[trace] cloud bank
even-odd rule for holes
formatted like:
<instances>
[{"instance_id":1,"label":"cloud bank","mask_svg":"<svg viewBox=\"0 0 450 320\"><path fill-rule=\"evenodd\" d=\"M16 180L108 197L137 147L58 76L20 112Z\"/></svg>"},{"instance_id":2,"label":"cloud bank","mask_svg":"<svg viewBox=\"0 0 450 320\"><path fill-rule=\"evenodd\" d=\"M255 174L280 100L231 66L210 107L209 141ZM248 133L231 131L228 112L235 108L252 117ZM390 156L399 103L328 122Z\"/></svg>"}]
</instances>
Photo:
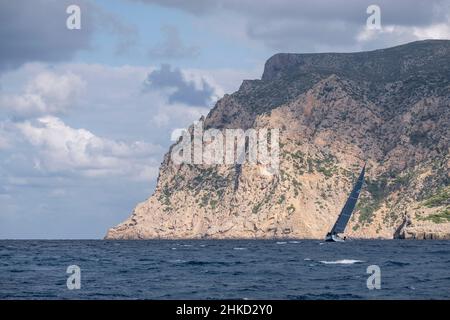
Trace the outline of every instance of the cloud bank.
<instances>
[{"instance_id":1,"label":"cloud bank","mask_svg":"<svg viewBox=\"0 0 450 320\"><path fill-rule=\"evenodd\" d=\"M311 1L303 0L294 1L290 0L264 1L242 0L195 0L191 1L171 0L130 0L179 10L195 16L201 25L203 21L206 28L219 30L224 34L232 32L238 34L238 38L260 43L277 52L348 51L386 47L420 39L431 38L450 38L448 27L450 23L450 2L445 0L400 0L394 1L382 0L375 2L381 9L381 20L384 31L372 33L370 37L360 35L366 31L367 7L375 3L370 0L338 0L334 1L322 0Z\"/></svg>"}]
</instances>

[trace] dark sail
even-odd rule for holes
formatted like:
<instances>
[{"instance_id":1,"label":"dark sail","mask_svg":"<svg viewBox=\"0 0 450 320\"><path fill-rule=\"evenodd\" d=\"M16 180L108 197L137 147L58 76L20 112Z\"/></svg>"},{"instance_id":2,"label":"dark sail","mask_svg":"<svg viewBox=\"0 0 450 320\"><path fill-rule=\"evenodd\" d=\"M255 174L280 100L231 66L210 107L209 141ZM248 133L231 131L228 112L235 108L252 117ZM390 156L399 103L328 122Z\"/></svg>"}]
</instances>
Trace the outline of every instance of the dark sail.
<instances>
[{"instance_id":1,"label":"dark sail","mask_svg":"<svg viewBox=\"0 0 450 320\"><path fill-rule=\"evenodd\" d=\"M364 180L365 170L365 164L353 189L342 210L332 230L331 229L331 234L343 233L349 220L357 202Z\"/></svg>"}]
</instances>

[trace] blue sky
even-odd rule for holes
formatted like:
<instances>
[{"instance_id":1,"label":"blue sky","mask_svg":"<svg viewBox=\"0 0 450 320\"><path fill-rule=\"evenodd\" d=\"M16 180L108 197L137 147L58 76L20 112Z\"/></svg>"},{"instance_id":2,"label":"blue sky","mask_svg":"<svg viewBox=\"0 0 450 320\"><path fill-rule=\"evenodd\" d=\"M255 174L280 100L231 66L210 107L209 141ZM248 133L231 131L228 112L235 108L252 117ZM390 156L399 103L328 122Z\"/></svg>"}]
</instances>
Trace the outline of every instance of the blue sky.
<instances>
[{"instance_id":1,"label":"blue sky","mask_svg":"<svg viewBox=\"0 0 450 320\"><path fill-rule=\"evenodd\" d=\"M380 1L382 30L366 29L367 7L372 1L359 0L317 1L182 0L20 0L14 1L0 0L0 208L0 238L102 238L108 228L124 220L139 201L143 201L151 194L155 185L160 162L171 143L170 136L174 129L183 128L209 111L223 94L237 90L242 80L260 78L266 59L278 52L358 51L387 47L416 40L431 38L449 39L450 35L450 0L416 1ZM65 10L72 3L81 7L81 30L67 30Z\"/></svg>"}]
</instances>

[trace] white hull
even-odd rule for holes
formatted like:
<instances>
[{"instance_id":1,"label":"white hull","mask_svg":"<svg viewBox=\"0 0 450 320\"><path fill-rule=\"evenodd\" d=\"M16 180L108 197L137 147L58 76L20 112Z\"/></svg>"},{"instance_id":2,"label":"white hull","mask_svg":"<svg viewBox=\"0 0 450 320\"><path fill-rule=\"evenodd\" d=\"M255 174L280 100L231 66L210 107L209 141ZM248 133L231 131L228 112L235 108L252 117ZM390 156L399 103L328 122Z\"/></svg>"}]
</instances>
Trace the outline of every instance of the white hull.
<instances>
[{"instance_id":1,"label":"white hull","mask_svg":"<svg viewBox=\"0 0 450 320\"><path fill-rule=\"evenodd\" d=\"M325 241L330 242L342 242L346 241L338 236L339 235L334 234L332 235L327 235L325 239Z\"/></svg>"}]
</instances>

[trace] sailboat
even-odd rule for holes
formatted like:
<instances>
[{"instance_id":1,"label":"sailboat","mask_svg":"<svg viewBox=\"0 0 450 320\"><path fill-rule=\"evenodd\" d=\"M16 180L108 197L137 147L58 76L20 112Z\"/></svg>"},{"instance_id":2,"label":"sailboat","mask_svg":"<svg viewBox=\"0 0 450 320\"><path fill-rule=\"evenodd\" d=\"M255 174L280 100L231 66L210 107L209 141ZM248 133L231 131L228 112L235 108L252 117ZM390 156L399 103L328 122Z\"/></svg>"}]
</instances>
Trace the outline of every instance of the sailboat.
<instances>
[{"instance_id":1,"label":"sailboat","mask_svg":"<svg viewBox=\"0 0 450 320\"><path fill-rule=\"evenodd\" d=\"M343 233L351 216L356 204L362 187L364 182L365 169L365 165L364 165L355 185L343 208L342 209L340 214L338 218L330 232L326 236L325 241L334 242L341 242L345 241L346 237L342 238L338 235Z\"/></svg>"}]
</instances>

